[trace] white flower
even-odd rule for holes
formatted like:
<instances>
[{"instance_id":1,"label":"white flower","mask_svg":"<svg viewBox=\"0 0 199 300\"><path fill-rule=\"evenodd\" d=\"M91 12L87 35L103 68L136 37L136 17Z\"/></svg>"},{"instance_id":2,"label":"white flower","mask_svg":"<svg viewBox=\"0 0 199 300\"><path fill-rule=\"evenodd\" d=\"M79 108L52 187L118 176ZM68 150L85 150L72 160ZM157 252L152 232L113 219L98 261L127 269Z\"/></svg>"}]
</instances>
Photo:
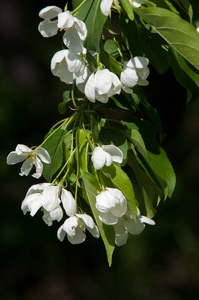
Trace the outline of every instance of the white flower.
<instances>
[{"instance_id":1,"label":"white flower","mask_svg":"<svg viewBox=\"0 0 199 300\"><path fill-rule=\"evenodd\" d=\"M138 208L137 209L137 213L136 220L131 216L127 210L126 214L119 218L118 223L114 225L115 232L116 234L115 238L115 242L117 246L120 246L126 243L128 237L128 233L132 234L133 235L137 235L141 233L144 229L145 228L145 224L154 225L155 225L155 222L151 219L145 216L140 215L140 212Z\"/></svg>"},{"instance_id":2,"label":"white flower","mask_svg":"<svg viewBox=\"0 0 199 300\"><path fill-rule=\"evenodd\" d=\"M77 244L81 243L85 241L86 237L85 233L86 229L95 237L98 238L99 236L99 231L93 220L89 215L85 214L77 214L74 216L72 216L66 220L62 226L58 229L57 236L60 241L63 241L66 234L69 241L73 244Z\"/></svg>"},{"instance_id":3,"label":"white flower","mask_svg":"<svg viewBox=\"0 0 199 300\"><path fill-rule=\"evenodd\" d=\"M196 28L197 33L199 33L199 27Z\"/></svg>"},{"instance_id":4,"label":"white flower","mask_svg":"<svg viewBox=\"0 0 199 300\"><path fill-rule=\"evenodd\" d=\"M25 215L29 210L31 216L34 216L41 207L44 213L43 218L44 222L50 226L53 220L59 221L63 218L63 213L62 209L60 205L61 201L67 215L71 216L75 214L76 210L76 204L74 199L71 193L60 186L53 186L49 183L43 183L41 184L33 185L28 191L22 203L21 208Z\"/></svg>"},{"instance_id":5,"label":"white flower","mask_svg":"<svg viewBox=\"0 0 199 300\"><path fill-rule=\"evenodd\" d=\"M84 73L82 75L78 76L76 74L76 85L79 90L80 91L85 94L85 86L87 82L90 75L91 75L91 70L90 72L89 68L85 67L84 69Z\"/></svg>"},{"instance_id":6,"label":"white flower","mask_svg":"<svg viewBox=\"0 0 199 300\"><path fill-rule=\"evenodd\" d=\"M121 191L115 188L106 188L106 190L99 194L96 198L96 207L99 211L99 219L104 223L108 225L113 225L117 223L119 218L123 216L126 212L127 208L127 201L125 197Z\"/></svg>"},{"instance_id":7,"label":"white flower","mask_svg":"<svg viewBox=\"0 0 199 300\"><path fill-rule=\"evenodd\" d=\"M121 83L118 77L107 69L103 69L105 70L97 70L96 73L92 73L89 78L86 84L85 89L85 94L88 99L92 102L94 103L96 99L101 102L103 103L107 103L109 98L115 94L119 94L121 91Z\"/></svg>"},{"instance_id":8,"label":"white flower","mask_svg":"<svg viewBox=\"0 0 199 300\"><path fill-rule=\"evenodd\" d=\"M85 65L83 58L75 54L69 50L61 50L57 52L56 52L51 61L51 70L53 74L54 75L60 78L60 80L66 83L67 84L72 84L74 79L79 76L80 76L84 73Z\"/></svg>"},{"instance_id":9,"label":"white flower","mask_svg":"<svg viewBox=\"0 0 199 300\"><path fill-rule=\"evenodd\" d=\"M21 172L20 175L23 176L23 175L27 176L30 172L34 164L36 168L36 174L35 172L32 176L37 179L41 177L43 169L43 163L42 165L41 160L45 163L49 164L51 163L51 159L48 153L44 148L40 147L38 147L34 150L33 150L26 146L21 144L18 144L15 150L15 151L10 152L7 158L7 165L11 165L24 161L21 168Z\"/></svg>"},{"instance_id":10,"label":"white flower","mask_svg":"<svg viewBox=\"0 0 199 300\"><path fill-rule=\"evenodd\" d=\"M123 154L121 150L117 147L113 145L104 145L101 147L96 147L93 152L91 159L93 162L94 168L97 170L101 169L104 165L109 166L114 162L121 163L122 163L123 159Z\"/></svg>"},{"instance_id":11,"label":"white flower","mask_svg":"<svg viewBox=\"0 0 199 300\"><path fill-rule=\"evenodd\" d=\"M125 65L121 73L120 78L122 84L122 88L128 93L129 93L133 92L131 88L135 86L136 84L139 85L143 86L148 85L149 82L146 80L150 72L148 67L149 60L146 58L138 56L136 56L125 63Z\"/></svg>"},{"instance_id":12,"label":"white flower","mask_svg":"<svg viewBox=\"0 0 199 300\"><path fill-rule=\"evenodd\" d=\"M72 16L72 14L68 11L63 12L59 7L55 6L48 6L40 11L39 16L44 19L39 25L38 29L42 36L46 37L50 37L56 35L58 30L64 30L65 32L63 36L63 41L66 46L74 53L78 53L83 51L83 43L87 36L87 29L85 23L77 18ZM57 16L57 20L50 21L53 19Z\"/></svg>"}]
</instances>

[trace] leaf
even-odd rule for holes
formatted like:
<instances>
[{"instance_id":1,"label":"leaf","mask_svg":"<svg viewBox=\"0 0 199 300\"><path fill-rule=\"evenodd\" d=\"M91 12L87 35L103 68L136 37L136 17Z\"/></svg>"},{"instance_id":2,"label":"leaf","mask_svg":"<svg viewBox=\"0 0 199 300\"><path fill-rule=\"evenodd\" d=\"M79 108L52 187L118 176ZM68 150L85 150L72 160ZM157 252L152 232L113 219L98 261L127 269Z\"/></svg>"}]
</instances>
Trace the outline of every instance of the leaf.
<instances>
[{"instance_id":1,"label":"leaf","mask_svg":"<svg viewBox=\"0 0 199 300\"><path fill-rule=\"evenodd\" d=\"M87 0L77 11L74 15L76 17L81 20L85 22L88 32L86 42L86 46L87 50L101 51L100 50L100 41L104 24L106 20L106 17L101 13L100 6L101 0ZM73 0L73 7L76 8L82 1L83 0Z\"/></svg>"},{"instance_id":2,"label":"leaf","mask_svg":"<svg viewBox=\"0 0 199 300\"><path fill-rule=\"evenodd\" d=\"M99 140L99 133L104 126L105 126L106 120L102 118L101 119L97 113L92 113L91 118L91 125L92 137L95 143L97 143Z\"/></svg>"},{"instance_id":3,"label":"leaf","mask_svg":"<svg viewBox=\"0 0 199 300\"><path fill-rule=\"evenodd\" d=\"M58 108L60 114L64 114L67 110L67 103L71 101L72 100L71 96L71 92L72 91L68 90L64 92L63 95L63 102L59 103Z\"/></svg>"},{"instance_id":4,"label":"leaf","mask_svg":"<svg viewBox=\"0 0 199 300\"><path fill-rule=\"evenodd\" d=\"M97 181L95 177L89 173L84 173L83 172L82 177L86 194L92 211L94 216L101 235L103 241L105 246L109 266L111 266L112 262L112 256L114 251L115 245L115 234L113 226L109 226L102 223L99 218L99 212L95 207L97 192L100 189Z\"/></svg>"},{"instance_id":5,"label":"leaf","mask_svg":"<svg viewBox=\"0 0 199 300\"><path fill-rule=\"evenodd\" d=\"M62 163L63 157L63 152L62 143L63 139L66 134L66 131L61 129L59 129L53 134L50 132L45 138L46 138L49 136L50 136L47 140L44 144L44 148L49 152L51 159L51 163L52 164L48 165L45 164L43 172L43 175L49 183L50 181L51 183L53 175L57 172L60 167ZM51 135L52 134L52 136L49 135Z\"/></svg>"},{"instance_id":6,"label":"leaf","mask_svg":"<svg viewBox=\"0 0 199 300\"><path fill-rule=\"evenodd\" d=\"M134 186L134 190L136 198L138 201L141 208L142 213L148 217L151 218L155 215L156 211L153 205L157 205L158 201L158 192L156 187L154 183L153 182L142 169L139 165L137 161L135 156L131 150L129 153L128 165L133 169L134 175L133 182ZM130 174L133 172L129 172Z\"/></svg>"},{"instance_id":7,"label":"leaf","mask_svg":"<svg viewBox=\"0 0 199 300\"><path fill-rule=\"evenodd\" d=\"M104 175L109 177L115 187L119 189L125 196L128 200L130 204L129 209L130 213L134 216L136 216L137 211L135 198L133 186L128 176L122 169L122 168L116 165L112 165L108 167L104 166L102 169L102 172Z\"/></svg>"},{"instance_id":8,"label":"leaf","mask_svg":"<svg viewBox=\"0 0 199 300\"><path fill-rule=\"evenodd\" d=\"M77 156L77 161L79 165L81 172L86 172L87 170L88 163L87 152L87 138L83 129L79 129L79 127L76 132L76 144L77 152L76 150Z\"/></svg>"},{"instance_id":9,"label":"leaf","mask_svg":"<svg viewBox=\"0 0 199 300\"><path fill-rule=\"evenodd\" d=\"M151 8L133 9L140 16L149 24L150 24L155 31L176 51L181 55L194 66L199 70L199 41L198 34L194 27L184 20L179 16L172 12L162 8L155 7Z\"/></svg>"},{"instance_id":10,"label":"leaf","mask_svg":"<svg viewBox=\"0 0 199 300\"><path fill-rule=\"evenodd\" d=\"M121 3L128 16L129 19L133 21L134 20L134 16L133 9L132 5L129 0L121 0Z\"/></svg>"}]
</instances>

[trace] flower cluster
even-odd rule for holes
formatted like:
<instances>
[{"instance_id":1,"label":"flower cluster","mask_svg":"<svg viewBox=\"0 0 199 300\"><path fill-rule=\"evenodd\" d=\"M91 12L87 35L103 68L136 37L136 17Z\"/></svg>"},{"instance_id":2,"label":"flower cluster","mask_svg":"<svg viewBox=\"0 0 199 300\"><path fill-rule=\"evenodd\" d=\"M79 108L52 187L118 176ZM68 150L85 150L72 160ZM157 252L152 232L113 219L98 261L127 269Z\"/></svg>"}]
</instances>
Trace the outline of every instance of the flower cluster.
<instances>
[{"instance_id":1,"label":"flower cluster","mask_svg":"<svg viewBox=\"0 0 199 300\"><path fill-rule=\"evenodd\" d=\"M85 23L74 16L76 14L67 10L63 11L58 6L48 6L39 12L39 16L43 19L39 24L38 29L42 36L46 38L56 35L59 31L63 34L62 39L64 47L53 55L50 66L52 73L67 85L72 85L67 101L73 101L73 114L62 121L58 122L50 131L40 146L32 149L24 145L19 145L7 156L7 164L13 164L24 161L22 165L20 175L29 175L34 164L36 171L32 176L37 179L42 176L43 166L47 171L43 174L49 182L38 183L30 187L21 205L22 210L25 215L28 211L32 217L41 210L43 221L50 227L54 221L60 222L63 218L64 221L57 231L57 236L60 241L64 241L65 235L71 244L77 244L85 242L87 229L93 237L99 238L100 234L105 239L104 231L108 226L112 226L114 230L115 245L120 246L126 243L129 234L139 234L144 230L145 224L154 225L154 221L140 214L138 201L134 197L133 186L130 194L126 195L125 189L132 185L128 176L122 169L125 164L130 163L128 157L128 151L136 157L135 147L127 137L127 131L121 121L116 128L112 128L112 122L118 121L102 117L103 113L97 113L96 99L104 109L111 97L113 102L121 94L125 97L130 97L136 85L145 86L149 83L147 79L150 73L148 68L149 60L141 56L130 57L132 55L121 56L118 62L115 61L117 72L101 59L101 53L93 51L87 45L87 39L88 31ZM108 17L113 1L103 1L101 3L101 12ZM143 1L130 1L133 7L138 8ZM42 164L53 164L49 177L45 175L49 168ZM113 135L109 134L112 129ZM109 242L105 241L106 247Z\"/></svg>"}]
</instances>

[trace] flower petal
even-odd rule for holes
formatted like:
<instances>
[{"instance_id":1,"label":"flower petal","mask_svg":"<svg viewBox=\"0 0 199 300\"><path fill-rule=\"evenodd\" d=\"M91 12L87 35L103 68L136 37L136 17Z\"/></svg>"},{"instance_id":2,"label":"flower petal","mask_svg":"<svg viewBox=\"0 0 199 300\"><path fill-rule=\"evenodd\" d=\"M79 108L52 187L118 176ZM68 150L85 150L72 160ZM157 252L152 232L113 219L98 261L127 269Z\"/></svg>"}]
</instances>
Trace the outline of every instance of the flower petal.
<instances>
[{"instance_id":1,"label":"flower petal","mask_svg":"<svg viewBox=\"0 0 199 300\"><path fill-rule=\"evenodd\" d=\"M140 216L139 218L142 223L145 223L151 225L155 225L155 221L145 216Z\"/></svg>"},{"instance_id":2,"label":"flower petal","mask_svg":"<svg viewBox=\"0 0 199 300\"><path fill-rule=\"evenodd\" d=\"M63 188L62 187L61 196L61 200L65 211L68 216L74 216L76 212L76 203L74 198L71 193L71 192L68 191Z\"/></svg>"},{"instance_id":3,"label":"flower petal","mask_svg":"<svg viewBox=\"0 0 199 300\"><path fill-rule=\"evenodd\" d=\"M70 12L71 11L67 11L60 13L58 16L58 28L63 29L67 29L73 26L74 24L74 18Z\"/></svg>"},{"instance_id":4,"label":"flower petal","mask_svg":"<svg viewBox=\"0 0 199 300\"><path fill-rule=\"evenodd\" d=\"M63 229L64 224L60 227L59 228L57 232L57 236L60 241L63 241L66 234L66 233Z\"/></svg>"},{"instance_id":5,"label":"flower petal","mask_svg":"<svg viewBox=\"0 0 199 300\"><path fill-rule=\"evenodd\" d=\"M109 225L113 225L117 223L118 221L118 217L116 217L109 212L105 213L101 212L99 212L99 219L105 224Z\"/></svg>"},{"instance_id":6,"label":"flower petal","mask_svg":"<svg viewBox=\"0 0 199 300\"><path fill-rule=\"evenodd\" d=\"M50 212L51 211L58 207L61 201L58 196L59 188L59 186L49 186L43 190L42 198L43 208Z\"/></svg>"},{"instance_id":7,"label":"flower petal","mask_svg":"<svg viewBox=\"0 0 199 300\"><path fill-rule=\"evenodd\" d=\"M40 22L38 28L38 30L42 36L46 38L51 37L57 34L58 29L57 25L57 21L43 20L45 21Z\"/></svg>"},{"instance_id":8,"label":"flower petal","mask_svg":"<svg viewBox=\"0 0 199 300\"><path fill-rule=\"evenodd\" d=\"M137 84L138 78L138 76L136 70L132 68L130 68L126 66L127 67L124 67L121 73L120 78L121 81L123 85L124 85L131 88L132 87L133 87Z\"/></svg>"},{"instance_id":9,"label":"flower petal","mask_svg":"<svg viewBox=\"0 0 199 300\"><path fill-rule=\"evenodd\" d=\"M83 221L86 226L86 227L91 234L95 237L98 238L100 236L99 233L98 227L97 227L92 218L92 217L86 214L76 214L77 217Z\"/></svg>"},{"instance_id":10,"label":"flower petal","mask_svg":"<svg viewBox=\"0 0 199 300\"><path fill-rule=\"evenodd\" d=\"M101 169L105 164L106 160L106 156L104 150L100 147L96 147L93 152L91 159L93 163L94 168L97 170Z\"/></svg>"},{"instance_id":11,"label":"flower petal","mask_svg":"<svg viewBox=\"0 0 199 300\"><path fill-rule=\"evenodd\" d=\"M36 149L36 153L44 163L50 164L51 163L51 159L49 154L47 150L41 147L39 147Z\"/></svg>"},{"instance_id":12,"label":"flower petal","mask_svg":"<svg viewBox=\"0 0 199 300\"><path fill-rule=\"evenodd\" d=\"M126 232L122 234L116 234L115 237L115 243L117 246L121 246L125 244L126 244L128 237L128 232Z\"/></svg>"},{"instance_id":13,"label":"flower petal","mask_svg":"<svg viewBox=\"0 0 199 300\"><path fill-rule=\"evenodd\" d=\"M104 145L103 144L102 149L105 151L110 154L114 162L122 163L123 161L123 154L121 150L117 147L114 145Z\"/></svg>"},{"instance_id":14,"label":"flower petal","mask_svg":"<svg viewBox=\"0 0 199 300\"><path fill-rule=\"evenodd\" d=\"M137 235L141 233L144 229L145 228L145 224L143 223L138 219L137 219L136 223L133 219L129 219L124 222L124 225L128 232L133 235Z\"/></svg>"},{"instance_id":15,"label":"flower petal","mask_svg":"<svg viewBox=\"0 0 199 300\"><path fill-rule=\"evenodd\" d=\"M63 43L74 53L81 53L83 50L83 43L79 36L77 31L75 27L76 26L73 26L66 31L63 36Z\"/></svg>"},{"instance_id":16,"label":"flower petal","mask_svg":"<svg viewBox=\"0 0 199 300\"><path fill-rule=\"evenodd\" d=\"M101 11L103 15L108 16L110 12L111 6L113 2L113 0L102 0L100 5Z\"/></svg>"},{"instance_id":17,"label":"flower petal","mask_svg":"<svg viewBox=\"0 0 199 300\"><path fill-rule=\"evenodd\" d=\"M62 9L56 6L48 6L44 8L39 12L39 17L40 17L44 19L51 19L55 18L58 14L62 12Z\"/></svg>"},{"instance_id":18,"label":"flower petal","mask_svg":"<svg viewBox=\"0 0 199 300\"><path fill-rule=\"evenodd\" d=\"M8 165L12 165L23 161L27 158L27 155L26 154L22 155L18 155L15 151L12 151L12 153L11 151L7 157L7 163Z\"/></svg>"},{"instance_id":19,"label":"flower petal","mask_svg":"<svg viewBox=\"0 0 199 300\"><path fill-rule=\"evenodd\" d=\"M37 179L39 179L41 177L43 170L43 165L38 157L36 157L35 160L34 164L36 168L36 173L35 173L31 176Z\"/></svg>"},{"instance_id":20,"label":"flower petal","mask_svg":"<svg viewBox=\"0 0 199 300\"><path fill-rule=\"evenodd\" d=\"M21 170L20 168L21 173L18 174L21 176L28 176L33 166L32 160L31 158L27 158L22 165Z\"/></svg>"},{"instance_id":21,"label":"flower petal","mask_svg":"<svg viewBox=\"0 0 199 300\"><path fill-rule=\"evenodd\" d=\"M85 86L85 94L88 99L92 102L95 103L95 86L94 88L95 80L95 76L93 72L88 79L88 80Z\"/></svg>"}]
</instances>

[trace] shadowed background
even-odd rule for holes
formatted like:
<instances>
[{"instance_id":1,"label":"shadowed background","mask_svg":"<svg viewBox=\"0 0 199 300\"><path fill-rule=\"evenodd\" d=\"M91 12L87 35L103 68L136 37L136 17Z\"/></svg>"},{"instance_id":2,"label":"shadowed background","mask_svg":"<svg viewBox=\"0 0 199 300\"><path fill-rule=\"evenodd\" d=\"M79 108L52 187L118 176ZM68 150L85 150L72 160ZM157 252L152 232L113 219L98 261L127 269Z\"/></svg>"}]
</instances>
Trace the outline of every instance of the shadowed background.
<instances>
[{"instance_id":1,"label":"shadowed background","mask_svg":"<svg viewBox=\"0 0 199 300\"><path fill-rule=\"evenodd\" d=\"M199 243L198 224L199 146L199 101L185 108L186 93L175 80L171 71L160 77L151 67L150 84L145 90L150 102L158 109L163 121L164 130L167 135L164 146L177 174L177 184L173 197L158 208L158 213L154 218L157 225L153 227L148 226L140 236L129 236L127 245L116 249L113 259L113 266L109 268L106 259L105 250L101 239L97 240L87 234L87 239L83 244L74 246L66 240L62 243L56 238L56 232L61 223L49 227L42 221L40 212L33 218L28 215L23 216L20 206L29 187L37 182L31 177L22 177L18 175L20 164L13 166L6 166L6 155L20 143L30 146L39 145L52 125L61 119L57 108L66 86L52 75L50 69L50 61L55 52L61 49L61 36L44 39L37 30L39 21L38 12L45 6L54 4L63 8L65 1L1 0L0 5L0 128L1 145L0 150L1 201L0 218L0 296L1 300L28 300L39 299L48 300L105 299L166 300L197 299L199 295Z\"/></svg>"}]
</instances>

